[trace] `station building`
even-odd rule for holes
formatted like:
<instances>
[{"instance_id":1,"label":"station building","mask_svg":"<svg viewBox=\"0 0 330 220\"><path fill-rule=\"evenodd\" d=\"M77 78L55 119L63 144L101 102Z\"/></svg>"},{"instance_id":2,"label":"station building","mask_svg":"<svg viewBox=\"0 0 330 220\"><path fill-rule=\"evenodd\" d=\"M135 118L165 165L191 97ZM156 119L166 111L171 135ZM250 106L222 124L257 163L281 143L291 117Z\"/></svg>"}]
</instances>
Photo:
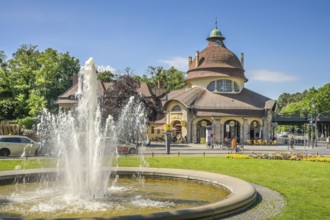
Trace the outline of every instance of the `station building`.
<instances>
[{"instance_id":1,"label":"station building","mask_svg":"<svg viewBox=\"0 0 330 220\"><path fill-rule=\"evenodd\" d=\"M148 97L153 96L157 98L161 97L164 113L159 113L155 121L150 122L148 133L149 139L153 140L158 139L163 140L164 134L164 125L172 127L172 136L179 140L185 140L191 143L204 143L210 140L222 143L226 137L229 139L235 138L240 143L245 144L250 140L258 139L269 140L273 139L272 115L275 108L275 101L267 97L245 88L245 84L248 80L245 75L243 66L244 62L244 55L241 53L241 60L231 51L226 47L224 42L225 38L216 25L207 39L208 43L206 47L201 51L197 51L194 58L188 57L188 69L185 81L187 86L181 89L172 91L164 95L161 89L154 88L150 89L147 84L142 82L138 90L142 94ZM78 103L75 97L77 89L77 76L73 80L73 86L58 98L57 103L61 108L70 109ZM100 95L107 89L111 87L110 84L99 82Z\"/></svg>"},{"instance_id":2,"label":"station building","mask_svg":"<svg viewBox=\"0 0 330 220\"><path fill-rule=\"evenodd\" d=\"M255 139L271 140L273 138L272 115L275 108L275 101L269 98L248 89L244 85L248 80L245 75L243 66L244 60L244 54L241 54L241 60L231 51L226 47L224 42L225 38L221 33L216 25L207 39L208 43L205 49L201 51L197 51L194 58L188 57L188 69L186 79L187 87L179 90L171 91L163 101L163 108L166 112L165 117L165 123L171 125L173 129L173 135L186 140L192 143L204 143L212 137L212 141L223 142L226 137L229 139L235 138L240 143L247 143L248 140Z\"/></svg>"}]
</instances>

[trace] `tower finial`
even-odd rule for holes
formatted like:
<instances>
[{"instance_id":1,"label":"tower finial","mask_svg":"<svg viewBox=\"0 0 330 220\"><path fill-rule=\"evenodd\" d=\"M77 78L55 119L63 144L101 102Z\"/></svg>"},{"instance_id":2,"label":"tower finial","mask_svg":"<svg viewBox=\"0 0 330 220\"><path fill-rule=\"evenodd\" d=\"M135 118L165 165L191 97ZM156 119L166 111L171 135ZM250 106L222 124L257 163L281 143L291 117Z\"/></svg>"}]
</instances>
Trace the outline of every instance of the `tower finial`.
<instances>
[{"instance_id":1,"label":"tower finial","mask_svg":"<svg viewBox=\"0 0 330 220\"><path fill-rule=\"evenodd\" d=\"M215 28L219 28L217 26L217 16L215 19Z\"/></svg>"}]
</instances>

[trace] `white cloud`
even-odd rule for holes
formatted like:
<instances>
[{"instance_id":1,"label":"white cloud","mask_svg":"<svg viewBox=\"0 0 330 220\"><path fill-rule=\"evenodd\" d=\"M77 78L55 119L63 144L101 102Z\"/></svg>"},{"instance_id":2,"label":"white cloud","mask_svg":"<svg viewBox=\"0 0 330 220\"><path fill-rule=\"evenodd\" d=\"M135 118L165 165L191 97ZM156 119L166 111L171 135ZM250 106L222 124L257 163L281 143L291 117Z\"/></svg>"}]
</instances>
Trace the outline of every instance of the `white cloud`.
<instances>
[{"instance_id":1,"label":"white cloud","mask_svg":"<svg viewBox=\"0 0 330 220\"><path fill-rule=\"evenodd\" d=\"M247 73L247 78L252 80L261 81L266 81L276 83L280 83L285 82L294 81L298 80L298 77L288 74L281 72L268 70L262 69L264 70L252 70L246 71Z\"/></svg>"},{"instance_id":2,"label":"white cloud","mask_svg":"<svg viewBox=\"0 0 330 220\"><path fill-rule=\"evenodd\" d=\"M179 70L186 71L187 69L188 62L188 58L180 57L174 57L167 59L159 60L159 62L166 64L171 67L172 66Z\"/></svg>"},{"instance_id":3,"label":"white cloud","mask_svg":"<svg viewBox=\"0 0 330 220\"><path fill-rule=\"evenodd\" d=\"M116 73L117 71L117 70L109 65L105 66L101 65L96 65L96 69L100 72L109 71L113 73Z\"/></svg>"}]
</instances>

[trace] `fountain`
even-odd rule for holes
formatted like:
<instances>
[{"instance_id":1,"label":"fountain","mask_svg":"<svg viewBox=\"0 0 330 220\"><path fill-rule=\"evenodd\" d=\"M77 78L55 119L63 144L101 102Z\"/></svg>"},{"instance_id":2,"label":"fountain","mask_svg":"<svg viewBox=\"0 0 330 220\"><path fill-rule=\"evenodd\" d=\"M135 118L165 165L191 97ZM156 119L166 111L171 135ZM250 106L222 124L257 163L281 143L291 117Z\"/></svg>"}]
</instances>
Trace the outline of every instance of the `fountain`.
<instances>
[{"instance_id":1,"label":"fountain","mask_svg":"<svg viewBox=\"0 0 330 220\"><path fill-rule=\"evenodd\" d=\"M56 169L24 170L0 172L0 217L12 217L45 218L55 217L70 218L124 216L132 216L136 219L150 218L154 219L169 218L199 218L224 216L244 209L253 204L256 198L256 192L251 185L241 180L231 177L203 172L169 169L157 169L144 167L147 165L140 150L142 166L137 168L121 168L116 165L118 140L123 137L127 140L137 143L142 143L147 134L146 117L143 105L131 98L116 122L110 115L105 121L101 119L101 110L98 101L98 85L95 66L91 57L79 73L79 85L77 95L79 102L75 110L67 112L63 111L55 115L45 111L41 118L39 128L42 144L45 148L46 152L58 158ZM183 194L173 196L173 184L178 190L175 194ZM14 182L25 184L7 184Z\"/></svg>"}]
</instances>

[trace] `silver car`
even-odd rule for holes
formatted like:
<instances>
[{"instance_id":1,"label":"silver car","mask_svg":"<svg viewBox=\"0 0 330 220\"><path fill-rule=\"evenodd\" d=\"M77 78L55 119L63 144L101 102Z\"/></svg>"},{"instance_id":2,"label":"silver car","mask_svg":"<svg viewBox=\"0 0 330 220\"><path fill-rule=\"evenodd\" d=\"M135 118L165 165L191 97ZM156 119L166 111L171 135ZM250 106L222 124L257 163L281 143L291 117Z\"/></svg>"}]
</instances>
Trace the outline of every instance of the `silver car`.
<instances>
[{"instance_id":1,"label":"silver car","mask_svg":"<svg viewBox=\"0 0 330 220\"><path fill-rule=\"evenodd\" d=\"M0 156L10 156L14 155L21 156L34 156L37 154L37 150L39 147L39 143L36 142L25 136L17 135L0 135Z\"/></svg>"}]
</instances>

